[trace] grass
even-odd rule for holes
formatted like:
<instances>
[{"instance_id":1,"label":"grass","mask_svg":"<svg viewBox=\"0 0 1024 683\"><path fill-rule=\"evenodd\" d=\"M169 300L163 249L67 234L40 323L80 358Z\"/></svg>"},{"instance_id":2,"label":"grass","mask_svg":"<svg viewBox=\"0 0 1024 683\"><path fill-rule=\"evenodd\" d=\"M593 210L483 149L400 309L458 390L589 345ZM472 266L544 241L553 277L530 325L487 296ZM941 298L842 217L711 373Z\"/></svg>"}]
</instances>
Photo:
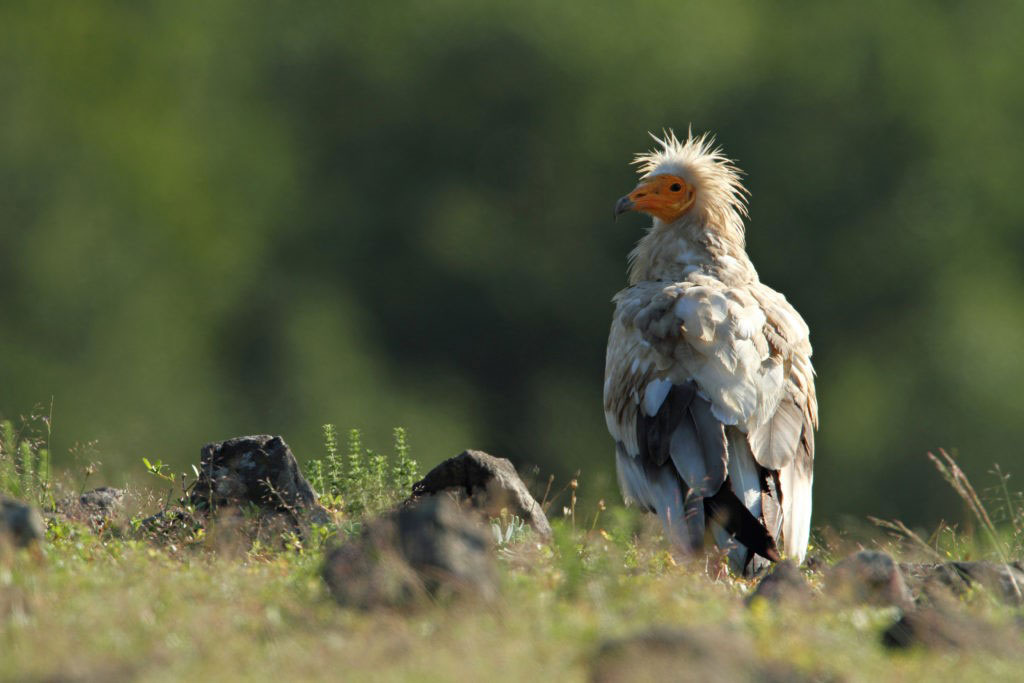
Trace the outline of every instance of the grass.
<instances>
[{"instance_id":1,"label":"grass","mask_svg":"<svg viewBox=\"0 0 1024 683\"><path fill-rule=\"evenodd\" d=\"M880 633L897 616L893 608L841 607L824 596L805 605L743 604L754 583L723 574L713 560L679 562L668 551L653 519L619 507L553 514L554 540L543 545L513 517L496 520L503 591L494 603L433 604L410 612L361 612L337 607L318 578L327 533L284 550L256 543L228 552L203 535L158 545L132 535L130 518L158 509L165 496L163 487L152 493L133 491L131 506L117 523L101 528L53 517L40 552L19 552L0 564L0 680L411 680L588 680L591 660L602 641L659 626L724 630L748 641L759 659L782 664L809 680L880 681L915 680L1015 680L1024 664L1024 654L981 651L891 653L880 647ZM334 427L325 428L325 455L306 464L312 483L337 516L343 533L365 515L382 511L404 495L417 472L404 432L396 432L391 456L368 450L357 432L349 433L343 454ZM970 551L975 555L1018 559L1013 520L992 520L992 538L970 539L950 528L929 538L910 539L894 524L890 534L820 533L814 552L821 558L839 557L862 545L879 546L907 558ZM9 483L34 500L57 494L61 487L32 469L34 483L26 489L20 440L11 449L5 440L0 456ZM963 609L1011 632L1021 610L1001 605L982 590L965 597ZM35 463L42 441L28 447ZM729 656L729 641L722 644L722 656ZM820 574L807 573L820 586Z\"/></svg>"}]
</instances>

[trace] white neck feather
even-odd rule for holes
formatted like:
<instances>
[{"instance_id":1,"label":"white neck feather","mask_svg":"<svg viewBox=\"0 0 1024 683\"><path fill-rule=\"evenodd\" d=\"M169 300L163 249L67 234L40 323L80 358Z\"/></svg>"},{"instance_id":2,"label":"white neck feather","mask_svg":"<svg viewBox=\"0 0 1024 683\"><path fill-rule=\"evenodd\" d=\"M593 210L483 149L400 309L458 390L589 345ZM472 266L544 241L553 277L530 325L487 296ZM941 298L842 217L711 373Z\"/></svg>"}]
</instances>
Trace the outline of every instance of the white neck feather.
<instances>
[{"instance_id":1,"label":"white neck feather","mask_svg":"<svg viewBox=\"0 0 1024 683\"><path fill-rule=\"evenodd\" d=\"M657 219L630 255L629 279L630 285L645 281L679 281L694 272L700 271L713 275L724 282L739 284L757 279L757 274L745 251L742 230L715 229L703 222L690 217L686 217L669 225Z\"/></svg>"}]
</instances>

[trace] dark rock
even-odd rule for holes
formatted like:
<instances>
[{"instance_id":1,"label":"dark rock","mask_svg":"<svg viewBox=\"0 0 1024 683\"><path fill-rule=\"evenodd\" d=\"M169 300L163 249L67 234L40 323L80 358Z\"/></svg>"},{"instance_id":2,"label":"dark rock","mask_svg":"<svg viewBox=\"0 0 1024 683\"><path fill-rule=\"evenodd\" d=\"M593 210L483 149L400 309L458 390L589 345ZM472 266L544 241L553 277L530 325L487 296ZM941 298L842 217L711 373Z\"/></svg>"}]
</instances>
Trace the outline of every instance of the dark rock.
<instances>
[{"instance_id":1,"label":"dark rock","mask_svg":"<svg viewBox=\"0 0 1024 683\"><path fill-rule=\"evenodd\" d=\"M830 593L848 601L875 605L909 607L913 602L912 597L897 563L891 556L884 552L872 550L862 550L837 563L826 575L826 586Z\"/></svg>"},{"instance_id":2,"label":"dark rock","mask_svg":"<svg viewBox=\"0 0 1024 683\"><path fill-rule=\"evenodd\" d=\"M963 632L959 625L952 624L949 615L930 608L924 608L906 612L882 634L882 644L889 648L902 649L920 645L936 648L956 648L962 645Z\"/></svg>"},{"instance_id":3,"label":"dark rock","mask_svg":"<svg viewBox=\"0 0 1024 683\"><path fill-rule=\"evenodd\" d=\"M401 510L397 514L398 536L402 553L411 566L420 575L431 593L437 593L445 585L462 584L476 588L488 597L496 591L496 567L492 532L470 515L450 497L438 496Z\"/></svg>"},{"instance_id":4,"label":"dark rock","mask_svg":"<svg viewBox=\"0 0 1024 683\"><path fill-rule=\"evenodd\" d=\"M499 516L503 508L527 521L537 533L547 539L551 534L551 528L547 518L540 506L520 478L515 468L509 460L493 456L481 451L468 450L443 462L434 468L421 480L413 485L412 500L427 495L444 491L466 496L472 501L475 507L484 511L491 517Z\"/></svg>"},{"instance_id":5,"label":"dark rock","mask_svg":"<svg viewBox=\"0 0 1024 683\"><path fill-rule=\"evenodd\" d=\"M301 472L295 457L281 437L265 435L232 438L226 441L207 444L201 451L200 475L189 497L191 504L204 511L225 507L244 507L253 504L266 513L283 513L289 515L300 528L311 522L323 524L329 521L329 514L318 502L315 493Z\"/></svg>"},{"instance_id":6,"label":"dark rock","mask_svg":"<svg viewBox=\"0 0 1024 683\"><path fill-rule=\"evenodd\" d=\"M753 592L747 599L747 605L751 604L758 599L763 599L773 602L804 602L814 595L811 587L802 573L791 561L785 560L775 564L771 572L764 577Z\"/></svg>"},{"instance_id":7,"label":"dark rock","mask_svg":"<svg viewBox=\"0 0 1024 683\"><path fill-rule=\"evenodd\" d=\"M1013 652L1018 650L1019 633L1014 629L1001 628L992 623L976 617L962 610L953 608L939 608L928 606L907 611L882 634L882 644L889 648L902 649L914 647L942 650L957 650L976 649L994 652Z\"/></svg>"},{"instance_id":8,"label":"dark rock","mask_svg":"<svg viewBox=\"0 0 1024 683\"><path fill-rule=\"evenodd\" d=\"M974 586L981 585L1007 604L1016 605L1024 604L1024 573L1017 565L985 562L950 562L948 563L909 563L901 565L914 592L925 597L938 588L943 588L953 595L961 595Z\"/></svg>"},{"instance_id":9,"label":"dark rock","mask_svg":"<svg viewBox=\"0 0 1024 683\"><path fill-rule=\"evenodd\" d=\"M345 542L326 553L322 575L334 599L343 606L364 609L380 607L401 607L418 601L426 597L426 588L402 556L398 548L396 527L392 518L381 518L367 522L358 536Z\"/></svg>"},{"instance_id":10,"label":"dark rock","mask_svg":"<svg viewBox=\"0 0 1024 683\"><path fill-rule=\"evenodd\" d=\"M784 664L756 658L756 649L751 641L742 633L718 627L709 627L696 630L662 628L604 642L590 662L590 680L596 683L621 683L637 681L667 681L694 682L721 681L796 682L810 680L806 676Z\"/></svg>"},{"instance_id":11,"label":"dark rock","mask_svg":"<svg viewBox=\"0 0 1024 683\"><path fill-rule=\"evenodd\" d=\"M497 594L497 568L491 532L473 515L469 514L449 496L431 496L385 516L368 521L359 535L342 543L327 554L323 570L323 577L336 600L342 605L366 609L378 607L400 607L415 604L428 597L442 599L458 595L473 595L489 599Z\"/></svg>"},{"instance_id":12,"label":"dark rock","mask_svg":"<svg viewBox=\"0 0 1024 683\"><path fill-rule=\"evenodd\" d=\"M29 547L43 540L45 533L45 525L41 514L35 507L10 498L0 496L0 546L10 544L17 548Z\"/></svg>"}]
</instances>

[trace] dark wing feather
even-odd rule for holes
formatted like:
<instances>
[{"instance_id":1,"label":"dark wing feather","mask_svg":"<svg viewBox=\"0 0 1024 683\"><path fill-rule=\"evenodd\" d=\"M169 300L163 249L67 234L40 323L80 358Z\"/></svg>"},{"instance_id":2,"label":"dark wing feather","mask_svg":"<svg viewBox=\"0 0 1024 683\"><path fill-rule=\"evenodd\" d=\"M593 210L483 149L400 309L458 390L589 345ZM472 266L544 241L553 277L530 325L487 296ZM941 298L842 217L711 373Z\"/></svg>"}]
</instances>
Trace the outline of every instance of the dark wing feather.
<instances>
[{"instance_id":1,"label":"dark wing feather","mask_svg":"<svg viewBox=\"0 0 1024 683\"><path fill-rule=\"evenodd\" d=\"M712 414L710 402L697 396L691 403L690 412L701 447L700 457L702 457L705 471L705 481L691 483L695 488L699 488L706 495L710 495L717 491L726 477L728 457L728 449L724 425Z\"/></svg>"},{"instance_id":2,"label":"dark wing feather","mask_svg":"<svg viewBox=\"0 0 1024 683\"><path fill-rule=\"evenodd\" d=\"M682 422L696 393L696 386L692 381L679 385L673 385L664 400L658 412L653 416L648 416L641 408L637 414L637 439L641 455L646 454L654 464L662 465L670 458L670 446L674 427Z\"/></svg>"},{"instance_id":3,"label":"dark wing feather","mask_svg":"<svg viewBox=\"0 0 1024 683\"><path fill-rule=\"evenodd\" d=\"M728 482L728 444L725 426L712 414L710 401L696 394L696 385L692 381L671 387L656 415L647 416L641 408L637 413L637 439L640 451L639 460L648 480L665 476L665 468L672 468L684 496L684 515L690 544L699 549L706 525L712 519L751 551L772 560L777 560L779 556L773 536L739 499Z\"/></svg>"},{"instance_id":4,"label":"dark wing feather","mask_svg":"<svg viewBox=\"0 0 1024 683\"><path fill-rule=\"evenodd\" d=\"M722 486L715 495L704 500L705 512L708 518L714 520L750 550L772 561L779 561L780 557L775 541L762 523L743 505L730 486Z\"/></svg>"}]
</instances>

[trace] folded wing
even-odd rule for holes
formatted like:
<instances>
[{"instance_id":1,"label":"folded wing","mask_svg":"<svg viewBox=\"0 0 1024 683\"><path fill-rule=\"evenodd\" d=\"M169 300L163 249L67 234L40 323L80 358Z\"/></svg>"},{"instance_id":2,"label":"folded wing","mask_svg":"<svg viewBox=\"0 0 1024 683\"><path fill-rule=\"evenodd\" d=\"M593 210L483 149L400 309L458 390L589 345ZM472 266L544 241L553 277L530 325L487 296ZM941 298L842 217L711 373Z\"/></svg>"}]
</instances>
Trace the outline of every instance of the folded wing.
<instances>
[{"instance_id":1,"label":"folded wing","mask_svg":"<svg viewBox=\"0 0 1024 683\"><path fill-rule=\"evenodd\" d=\"M777 559L776 541L781 540L788 554L802 561L809 531L814 431L817 417L806 325L781 295L756 282L745 288L730 288L715 279L696 274L682 283L641 283L619 293L609 342L605 386L605 418L616 442L620 484L626 497L658 513L679 546L701 548L706 529L728 550L734 565L749 571L767 559Z\"/></svg>"}]
</instances>

